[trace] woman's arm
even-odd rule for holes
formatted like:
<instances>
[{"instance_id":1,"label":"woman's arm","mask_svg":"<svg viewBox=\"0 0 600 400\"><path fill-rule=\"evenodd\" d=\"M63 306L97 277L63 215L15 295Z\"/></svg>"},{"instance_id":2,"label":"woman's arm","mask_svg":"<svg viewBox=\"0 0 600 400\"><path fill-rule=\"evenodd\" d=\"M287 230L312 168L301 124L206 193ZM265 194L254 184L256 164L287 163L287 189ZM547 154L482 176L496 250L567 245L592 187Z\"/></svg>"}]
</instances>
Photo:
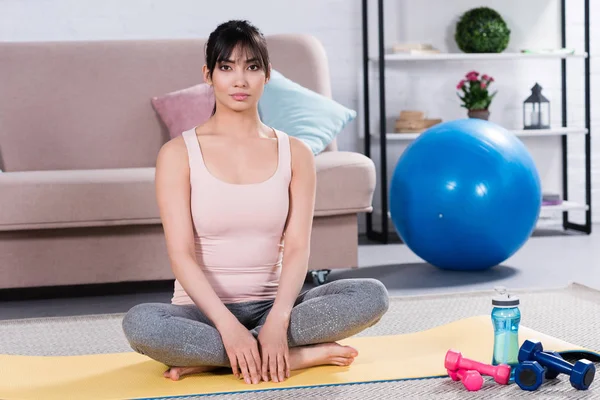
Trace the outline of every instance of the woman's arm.
<instances>
[{"instance_id":1,"label":"woman's arm","mask_svg":"<svg viewBox=\"0 0 600 400\"><path fill-rule=\"evenodd\" d=\"M278 324L282 324L287 328L292 308L306 278L310 249L310 244L315 202L316 176L314 157L310 148L300 140L290 136L290 143L292 159L292 176L290 186L290 207L286 224L285 235L283 263L278 292L272 308L267 318Z\"/></svg>"},{"instance_id":2,"label":"woman's arm","mask_svg":"<svg viewBox=\"0 0 600 400\"><path fill-rule=\"evenodd\" d=\"M159 153L157 158L155 178L156 194L166 240L168 254L174 274L186 292L197 306L215 325L217 329L228 324L235 318L222 302L204 275L196 260L190 201L190 179L187 148L181 136L164 144Z\"/></svg>"}]
</instances>

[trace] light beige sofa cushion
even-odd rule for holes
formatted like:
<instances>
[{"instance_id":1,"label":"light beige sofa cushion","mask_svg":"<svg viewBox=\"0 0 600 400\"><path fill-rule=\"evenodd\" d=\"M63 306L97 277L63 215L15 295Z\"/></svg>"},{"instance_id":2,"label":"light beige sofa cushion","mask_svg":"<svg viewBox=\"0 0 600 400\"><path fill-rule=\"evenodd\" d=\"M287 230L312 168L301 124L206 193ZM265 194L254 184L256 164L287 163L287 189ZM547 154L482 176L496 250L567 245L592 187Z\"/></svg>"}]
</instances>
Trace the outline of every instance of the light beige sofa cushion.
<instances>
[{"instance_id":1,"label":"light beige sofa cushion","mask_svg":"<svg viewBox=\"0 0 600 400\"><path fill-rule=\"evenodd\" d=\"M154 183L154 168L119 168L115 169L7 172L0 175L0 230L18 230L22 229L117 225L134 224L160 223L156 201Z\"/></svg>"},{"instance_id":2,"label":"light beige sofa cushion","mask_svg":"<svg viewBox=\"0 0 600 400\"><path fill-rule=\"evenodd\" d=\"M154 167L160 146L169 139L169 132L151 106L151 98L202 83L205 39L76 41L50 42L0 42L0 168L7 172L51 170L85 170L89 169ZM279 34L266 36L272 65L288 78L309 89L329 97L331 93L330 76L327 58L322 44L313 36L297 34ZM334 150L336 146L335 140L327 149Z\"/></svg>"},{"instance_id":3,"label":"light beige sofa cushion","mask_svg":"<svg viewBox=\"0 0 600 400\"><path fill-rule=\"evenodd\" d=\"M154 167L86 170L6 172L0 175L0 231L45 228L58 228L88 226L131 225L161 223L156 201L154 181ZM375 178L371 160L358 153L334 151L322 153L316 157L317 185L315 216L324 216L346 214L371 210L371 200L375 182Z\"/></svg>"}]
</instances>

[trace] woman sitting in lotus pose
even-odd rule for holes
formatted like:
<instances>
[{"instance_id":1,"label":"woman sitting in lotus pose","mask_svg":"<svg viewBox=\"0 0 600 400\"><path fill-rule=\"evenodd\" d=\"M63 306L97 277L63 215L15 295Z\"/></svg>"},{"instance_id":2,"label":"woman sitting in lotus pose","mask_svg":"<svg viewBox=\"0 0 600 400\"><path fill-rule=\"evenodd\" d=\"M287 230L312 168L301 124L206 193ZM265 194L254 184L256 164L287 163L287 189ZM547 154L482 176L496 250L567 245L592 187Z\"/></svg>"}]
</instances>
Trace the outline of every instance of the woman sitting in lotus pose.
<instances>
[{"instance_id":1,"label":"woman sitting in lotus pose","mask_svg":"<svg viewBox=\"0 0 600 400\"><path fill-rule=\"evenodd\" d=\"M236 376L254 384L264 381L283 382L293 370L328 364L348 367L358 354L356 349L335 343L375 324L388 309L388 295L383 283L373 279L355 279L337 280L301 293L307 270L315 197L316 175L313 153L303 142L261 122L258 112L258 103L271 70L265 38L257 29L245 21L230 21L220 25L209 37L206 47L206 63L203 67L204 80L214 89L215 107L210 120L165 143L156 159L156 192L172 269L176 278L172 304L150 303L136 305L124 316L123 329L133 350L169 366L164 377L176 380L185 375L203 372L220 367L230 367Z\"/></svg>"}]
</instances>

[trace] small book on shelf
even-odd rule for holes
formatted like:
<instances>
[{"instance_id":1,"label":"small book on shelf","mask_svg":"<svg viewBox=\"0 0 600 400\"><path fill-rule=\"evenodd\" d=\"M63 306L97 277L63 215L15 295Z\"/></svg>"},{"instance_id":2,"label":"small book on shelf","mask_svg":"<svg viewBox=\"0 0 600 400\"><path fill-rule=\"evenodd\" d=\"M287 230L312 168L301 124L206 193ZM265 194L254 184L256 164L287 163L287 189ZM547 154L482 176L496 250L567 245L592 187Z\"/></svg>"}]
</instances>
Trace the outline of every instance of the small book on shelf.
<instances>
[{"instance_id":1,"label":"small book on shelf","mask_svg":"<svg viewBox=\"0 0 600 400\"><path fill-rule=\"evenodd\" d=\"M397 43L392 46L392 53L399 54L397 53L404 54L435 54L440 53L440 50L434 47L433 45L425 43Z\"/></svg>"},{"instance_id":2,"label":"small book on shelf","mask_svg":"<svg viewBox=\"0 0 600 400\"><path fill-rule=\"evenodd\" d=\"M562 204L562 199L560 195L555 193L543 193L542 196L542 204L545 205L558 205Z\"/></svg>"}]
</instances>

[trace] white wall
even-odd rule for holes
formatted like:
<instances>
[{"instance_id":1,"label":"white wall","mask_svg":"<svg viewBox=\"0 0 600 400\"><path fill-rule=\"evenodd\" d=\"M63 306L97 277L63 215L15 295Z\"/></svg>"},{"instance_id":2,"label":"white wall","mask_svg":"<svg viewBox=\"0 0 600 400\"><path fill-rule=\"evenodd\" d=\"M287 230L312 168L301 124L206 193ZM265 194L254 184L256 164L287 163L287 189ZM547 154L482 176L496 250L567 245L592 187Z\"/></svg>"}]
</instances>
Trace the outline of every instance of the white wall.
<instances>
[{"instance_id":1,"label":"white wall","mask_svg":"<svg viewBox=\"0 0 600 400\"><path fill-rule=\"evenodd\" d=\"M360 104L362 67L361 4L360 0L305 0L300 2L288 0L229 1L159 0L98 1L84 0L0 0L0 41L7 41L206 37L217 24L229 19L242 18L252 21L266 34L289 32L311 33L321 40L329 56L333 95L338 102L362 112ZM388 67L387 108L391 129L395 116L403 109L420 109L446 120L463 117L466 113L460 106L453 87L466 71L474 69L494 75L499 92L491 108L491 120L512 127L521 125L521 104L533 82L538 81L553 103L552 113L555 118L560 118L559 62L504 61L472 64L463 62L398 64ZM451 35L458 16L467 9L485 4L499 10L513 30L508 50L518 50L523 47L554 47L559 45L559 0L453 0L385 0L386 14L386 48L397 41L429 42L443 50L457 51ZM559 189L560 157L557 138L527 140L540 169L546 190ZM571 123L582 124L583 85L581 61L569 61L569 78L569 115ZM568 0L568 45L582 50L583 0ZM572 198L582 199L583 160L581 139L573 138L570 143ZM592 61L592 103L597 105L592 112L593 131L600 131L600 117L597 112L600 93L600 58L593 56ZM350 125L339 138L341 150L362 150L362 139L358 137L363 123L360 119ZM592 54L600 54L600 40L594 39L600 32L600 0L591 0L592 14ZM600 206L599 142L594 140L593 162L594 206ZM376 0L370 0L370 47L373 54L376 50ZM403 148L397 144L390 147L388 171L391 175L395 163ZM378 118L376 103L371 109L373 118ZM377 99L375 80L371 99ZM595 213L595 220L600 222L600 213Z\"/></svg>"}]
</instances>

